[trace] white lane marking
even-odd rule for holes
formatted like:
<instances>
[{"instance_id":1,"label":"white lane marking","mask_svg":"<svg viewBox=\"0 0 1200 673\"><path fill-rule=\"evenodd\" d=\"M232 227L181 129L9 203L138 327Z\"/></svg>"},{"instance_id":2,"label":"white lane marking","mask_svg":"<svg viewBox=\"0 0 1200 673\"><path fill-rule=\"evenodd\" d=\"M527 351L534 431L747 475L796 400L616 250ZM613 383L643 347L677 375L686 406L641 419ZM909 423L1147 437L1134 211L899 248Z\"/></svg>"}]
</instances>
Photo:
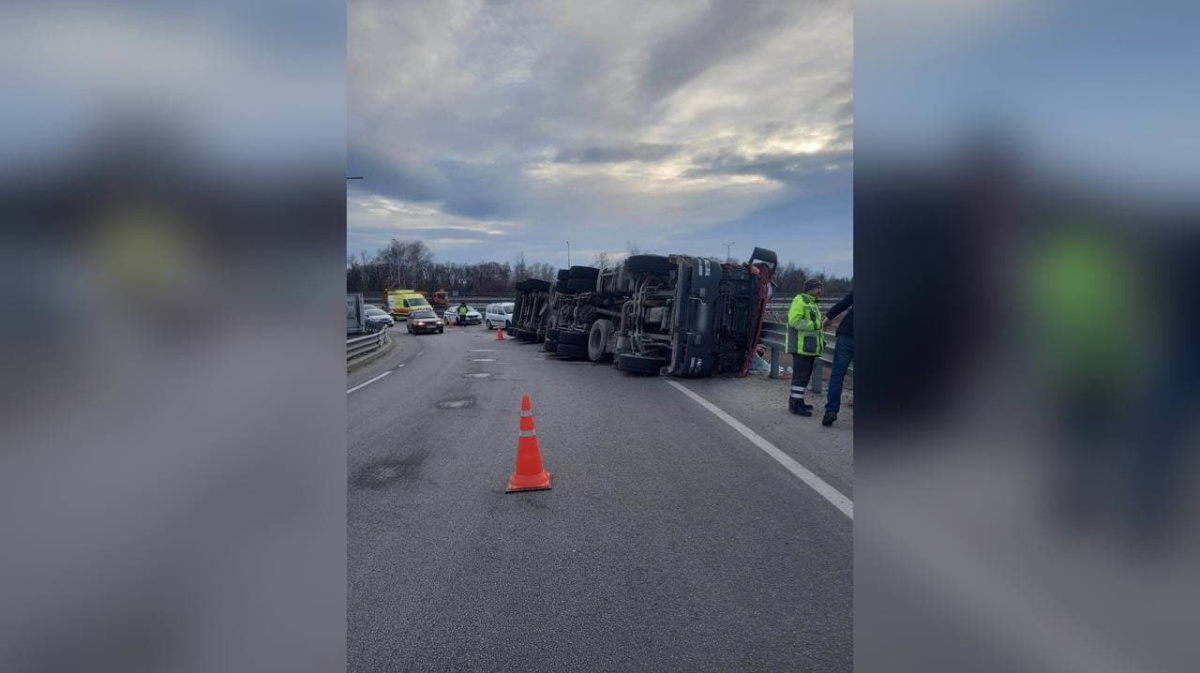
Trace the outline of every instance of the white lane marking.
<instances>
[{"instance_id":1,"label":"white lane marking","mask_svg":"<svg viewBox=\"0 0 1200 673\"><path fill-rule=\"evenodd\" d=\"M488 358L477 358L470 361L475 362L496 362L496 359Z\"/></svg>"},{"instance_id":2,"label":"white lane marking","mask_svg":"<svg viewBox=\"0 0 1200 673\"><path fill-rule=\"evenodd\" d=\"M389 370L369 380L350 389L346 391L347 395L360 389L383 378L392 373L393 370Z\"/></svg>"},{"instance_id":3,"label":"white lane marking","mask_svg":"<svg viewBox=\"0 0 1200 673\"><path fill-rule=\"evenodd\" d=\"M470 349L469 352L495 352L495 350L493 349Z\"/></svg>"},{"instance_id":4,"label":"white lane marking","mask_svg":"<svg viewBox=\"0 0 1200 673\"><path fill-rule=\"evenodd\" d=\"M793 459L765 439L721 409L686 387L674 381L667 381L667 383L679 390L729 425L782 465L786 469L826 499L850 519L853 520L853 502L815 474Z\"/></svg>"},{"instance_id":5,"label":"white lane marking","mask_svg":"<svg viewBox=\"0 0 1200 673\"><path fill-rule=\"evenodd\" d=\"M399 363L396 368L400 368L404 367L406 363Z\"/></svg>"}]
</instances>

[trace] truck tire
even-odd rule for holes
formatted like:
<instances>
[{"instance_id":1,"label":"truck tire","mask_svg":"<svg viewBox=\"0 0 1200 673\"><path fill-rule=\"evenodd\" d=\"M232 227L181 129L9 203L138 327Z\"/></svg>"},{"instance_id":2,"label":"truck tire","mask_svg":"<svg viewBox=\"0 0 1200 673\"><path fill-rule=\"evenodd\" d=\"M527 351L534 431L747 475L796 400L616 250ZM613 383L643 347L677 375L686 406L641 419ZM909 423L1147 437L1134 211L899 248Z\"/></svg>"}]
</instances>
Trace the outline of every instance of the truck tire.
<instances>
[{"instance_id":1,"label":"truck tire","mask_svg":"<svg viewBox=\"0 0 1200 673\"><path fill-rule=\"evenodd\" d=\"M569 280L570 276L570 269L560 269L557 273L557 281L565 281Z\"/></svg>"},{"instance_id":2,"label":"truck tire","mask_svg":"<svg viewBox=\"0 0 1200 673\"><path fill-rule=\"evenodd\" d=\"M668 365L670 362L664 359L647 357L631 354L623 354L618 357L616 363L617 369L635 374L650 375L659 375L662 368Z\"/></svg>"},{"instance_id":3,"label":"truck tire","mask_svg":"<svg viewBox=\"0 0 1200 673\"><path fill-rule=\"evenodd\" d=\"M537 333L531 330L521 329L518 335L521 340L532 343L536 341Z\"/></svg>"},{"instance_id":4,"label":"truck tire","mask_svg":"<svg viewBox=\"0 0 1200 673\"><path fill-rule=\"evenodd\" d=\"M607 345L614 327L613 323L609 320L605 319L601 319L593 323L588 335L588 358L594 362L599 362L611 359L612 353L607 350Z\"/></svg>"},{"instance_id":5,"label":"truck tire","mask_svg":"<svg viewBox=\"0 0 1200 673\"><path fill-rule=\"evenodd\" d=\"M587 359L587 348L583 346L579 346L562 343L560 342L557 347L557 355L572 359Z\"/></svg>"},{"instance_id":6,"label":"truck tire","mask_svg":"<svg viewBox=\"0 0 1200 673\"><path fill-rule=\"evenodd\" d=\"M559 342L553 340L547 339L543 345L544 350L551 353L556 353Z\"/></svg>"},{"instance_id":7,"label":"truck tire","mask_svg":"<svg viewBox=\"0 0 1200 673\"><path fill-rule=\"evenodd\" d=\"M581 266L572 266L569 270L569 279L586 279L594 282L598 276L600 271L597 267Z\"/></svg>"},{"instance_id":8,"label":"truck tire","mask_svg":"<svg viewBox=\"0 0 1200 673\"><path fill-rule=\"evenodd\" d=\"M591 292L596 290L596 279L573 278L566 282L566 288L569 293Z\"/></svg>"},{"instance_id":9,"label":"truck tire","mask_svg":"<svg viewBox=\"0 0 1200 673\"><path fill-rule=\"evenodd\" d=\"M515 284L516 291L521 292L525 292L527 289L527 281L520 281Z\"/></svg>"},{"instance_id":10,"label":"truck tire","mask_svg":"<svg viewBox=\"0 0 1200 673\"><path fill-rule=\"evenodd\" d=\"M624 267L627 272L634 274L664 274L668 273L676 268L675 264L671 262L669 258L659 255L634 255L627 258L624 263Z\"/></svg>"},{"instance_id":11,"label":"truck tire","mask_svg":"<svg viewBox=\"0 0 1200 673\"><path fill-rule=\"evenodd\" d=\"M586 348L588 341L588 335L585 333L562 330L560 329L557 340L560 344L564 344Z\"/></svg>"},{"instance_id":12,"label":"truck tire","mask_svg":"<svg viewBox=\"0 0 1200 673\"><path fill-rule=\"evenodd\" d=\"M553 341L557 342L559 339L560 330L556 329L548 329L546 333L546 337L547 341Z\"/></svg>"},{"instance_id":13,"label":"truck tire","mask_svg":"<svg viewBox=\"0 0 1200 673\"><path fill-rule=\"evenodd\" d=\"M526 289L530 291L545 292L550 290L551 282L539 279L531 278L524 281Z\"/></svg>"}]
</instances>

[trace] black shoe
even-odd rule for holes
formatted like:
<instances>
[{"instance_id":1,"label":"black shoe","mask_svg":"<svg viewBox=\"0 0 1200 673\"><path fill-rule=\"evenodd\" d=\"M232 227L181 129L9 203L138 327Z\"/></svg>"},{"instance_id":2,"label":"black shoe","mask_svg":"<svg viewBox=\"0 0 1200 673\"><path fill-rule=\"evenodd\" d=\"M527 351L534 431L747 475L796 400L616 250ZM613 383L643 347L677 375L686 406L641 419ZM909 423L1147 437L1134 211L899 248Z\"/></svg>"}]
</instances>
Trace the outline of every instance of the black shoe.
<instances>
[{"instance_id":1,"label":"black shoe","mask_svg":"<svg viewBox=\"0 0 1200 673\"><path fill-rule=\"evenodd\" d=\"M801 402L802 406L811 411L814 408L812 404L809 404L805 402Z\"/></svg>"},{"instance_id":2,"label":"black shoe","mask_svg":"<svg viewBox=\"0 0 1200 673\"><path fill-rule=\"evenodd\" d=\"M791 409L791 413L802 416L808 417L812 417L812 412L810 409L803 406L799 406Z\"/></svg>"},{"instance_id":3,"label":"black shoe","mask_svg":"<svg viewBox=\"0 0 1200 673\"><path fill-rule=\"evenodd\" d=\"M837 417L826 412L822 420L822 425L827 427L832 426Z\"/></svg>"}]
</instances>

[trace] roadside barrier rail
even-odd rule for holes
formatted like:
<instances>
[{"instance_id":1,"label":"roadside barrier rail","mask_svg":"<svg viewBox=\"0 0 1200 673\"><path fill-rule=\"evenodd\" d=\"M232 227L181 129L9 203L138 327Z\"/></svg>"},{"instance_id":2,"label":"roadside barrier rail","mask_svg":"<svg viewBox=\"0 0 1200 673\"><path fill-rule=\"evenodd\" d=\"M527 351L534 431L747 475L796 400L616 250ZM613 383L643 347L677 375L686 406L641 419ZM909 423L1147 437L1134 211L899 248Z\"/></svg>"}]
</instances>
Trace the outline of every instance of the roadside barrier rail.
<instances>
[{"instance_id":1,"label":"roadside barrier rail","mask_svg":"<svg viewBox=\"0 0 1200 673\"><path fill-rule=\"evenodd\" d=\"M387 330L381 330L364 336L348 339L347 342L347 360L367 353L384 346Z\"/></svg>"}]
</instances>

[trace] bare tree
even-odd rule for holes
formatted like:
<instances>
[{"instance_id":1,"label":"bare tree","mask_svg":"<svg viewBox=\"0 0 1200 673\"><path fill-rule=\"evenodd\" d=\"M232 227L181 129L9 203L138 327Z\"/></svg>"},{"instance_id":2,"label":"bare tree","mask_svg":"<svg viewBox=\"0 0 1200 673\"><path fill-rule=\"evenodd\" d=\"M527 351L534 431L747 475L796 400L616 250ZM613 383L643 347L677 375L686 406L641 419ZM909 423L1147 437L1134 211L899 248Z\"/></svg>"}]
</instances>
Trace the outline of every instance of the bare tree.
<instances>
[{"instance_id":1,"label":"bare tree","mask_svg":"<svg viewBox=\"0 0 1200 673\"><path fill-rule=\"evenodd\" d=\"M596 256L593 262L593 266L599 268L605 268L611 266L611 261L607 252L601 251Z\"/></svg>"},{"instance_id":2,"label":"bare tree","mask_svg":"<svg viewBox=\"0 0 1200 673\"><path fill-rule=\"evenodd\" d=\"M627 241L626 245L629 256L642 254L642 250L635 241Z\"/></svg>"}]
</instances>

